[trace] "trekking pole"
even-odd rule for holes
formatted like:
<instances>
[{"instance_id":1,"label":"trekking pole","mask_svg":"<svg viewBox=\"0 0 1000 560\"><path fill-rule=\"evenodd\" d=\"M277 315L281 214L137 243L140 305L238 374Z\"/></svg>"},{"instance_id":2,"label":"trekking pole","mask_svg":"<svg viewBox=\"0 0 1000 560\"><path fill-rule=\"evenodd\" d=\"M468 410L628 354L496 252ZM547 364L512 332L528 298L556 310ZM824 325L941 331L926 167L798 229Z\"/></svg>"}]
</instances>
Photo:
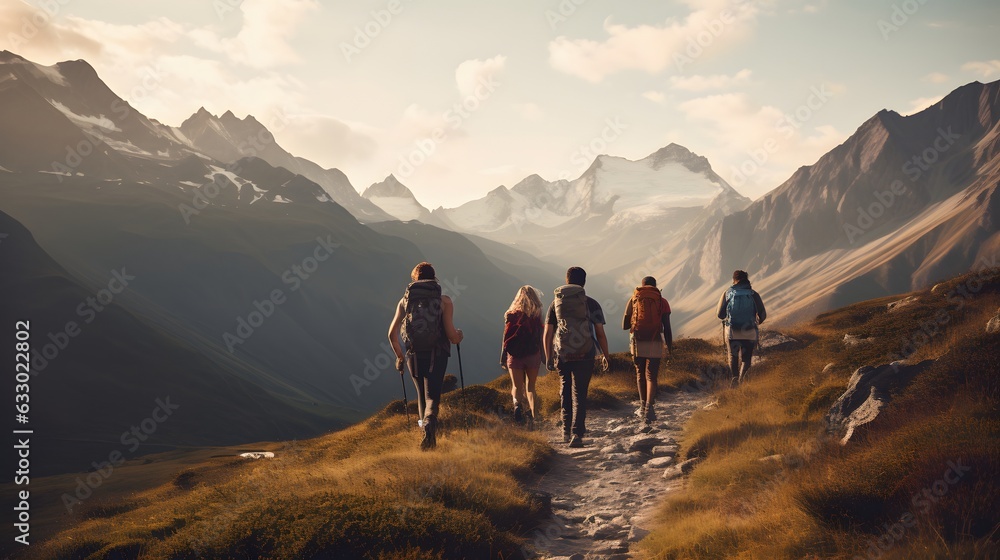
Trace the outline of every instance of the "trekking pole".
<instances>
[{"instance_id":1,"label":"trekking pole","mask_svg":"<svg viewBox=\"0 0 1000 560\"><path fill-rule=\"evenodd\" d=\"M404 378L403 369L399 370L404 403L404 411L406 415L406 419L407 427L410 428L409 420L410 418L408 408L408 403L406 395L405 386L405 382Z\"/></svg>"},{"instance_id":2,"label":"trekking pole","mask_svg":"<svg viewBox=\"0 0 1000 560\"><path fill-rule=\"evenodd\" d=\"M460 344L456 344L460 371L461 393L462 406L465 419L465 423L466 433L469 434L469 426L468 409L464 393L464 374L462 362Z\"/></svg>"}]
</instances>

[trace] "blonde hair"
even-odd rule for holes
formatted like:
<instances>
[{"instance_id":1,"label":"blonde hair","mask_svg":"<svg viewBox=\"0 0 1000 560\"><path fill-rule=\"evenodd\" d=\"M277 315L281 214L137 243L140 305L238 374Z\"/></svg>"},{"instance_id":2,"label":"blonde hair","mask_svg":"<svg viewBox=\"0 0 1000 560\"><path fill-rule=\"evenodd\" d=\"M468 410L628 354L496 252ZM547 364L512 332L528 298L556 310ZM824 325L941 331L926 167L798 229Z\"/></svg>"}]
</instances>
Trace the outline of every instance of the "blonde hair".
<instances>
[{"instance_id":1,"label":"blonde hair","mask_svg":"<svg viewBox=\"0 0 1000 560\"><path fill-rule=\"evenodd\" d=\"M516 294L509 308L505 314L505 316L517 311L521 311L530 317L540 317L542 312L542 304L541 300L542 292L529 285L525 285L520 288Z\"/></svg>"}]
</instances>

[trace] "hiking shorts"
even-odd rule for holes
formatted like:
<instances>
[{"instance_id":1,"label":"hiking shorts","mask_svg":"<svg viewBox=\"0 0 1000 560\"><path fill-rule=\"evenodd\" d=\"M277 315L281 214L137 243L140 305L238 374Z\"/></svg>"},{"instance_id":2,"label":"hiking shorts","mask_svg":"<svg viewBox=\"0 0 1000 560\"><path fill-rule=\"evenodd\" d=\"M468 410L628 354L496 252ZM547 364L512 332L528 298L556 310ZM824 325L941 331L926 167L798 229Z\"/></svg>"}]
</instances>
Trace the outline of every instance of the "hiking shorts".
<instances>
[{"instance_id":1,"label":"hiking shorts","mask_svg":"<svg viewBox=\"0 0 1000 560\"><path fill-rule=\"evenodd\" d=\"M541 366L542 359L540 351L535 353L521 358L516 358L511 355L507 354L507 364L508 370L538 370Z\"/></svg>"}]
</instances>

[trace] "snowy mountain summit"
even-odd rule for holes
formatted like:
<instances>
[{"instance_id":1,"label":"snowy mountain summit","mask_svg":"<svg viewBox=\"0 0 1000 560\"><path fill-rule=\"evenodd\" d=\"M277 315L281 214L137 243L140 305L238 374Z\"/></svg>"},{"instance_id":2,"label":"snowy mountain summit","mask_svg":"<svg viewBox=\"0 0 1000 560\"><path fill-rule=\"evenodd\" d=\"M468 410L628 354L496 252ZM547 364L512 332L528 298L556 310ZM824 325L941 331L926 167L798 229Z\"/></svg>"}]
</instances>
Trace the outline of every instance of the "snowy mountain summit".
<instances>
[{"instance_id":1,"label":"snowy mountain summit","mask_svg":"<svg viewBox=\"0 0 1000 560\"><path fill-rule=\"evenodd\" d=\"M537 175L531 175L511 188L499 187L482 198L451 209L439 208L433 212L441 220L462 230L480 234L499 233L512 227L521 230L527 227L553 228L575 221L603 217L611 225L635 224L662 217L669 212L683 208L705 208L723 194L727 197L743 199L727 182L714 172L706 159L677 144L671 144L635 162L621 157L605 155L598 156L587 170L576 180L547 181Z\"/></svg>"},{"instance_id":2,"label":"snowy mountain summit","mask_svg":"<svg viewBox=\"0 0 1000 560\"><path fill-rule=\"evenodd\" d=\"M366 199L370 201L387 213L400 221L418 220L427 223L430 217L430 211L418 202L413 193L394 176L390 174L383 181L373 184L366 189L362 195Z\"/></svg>"}]
</instances>

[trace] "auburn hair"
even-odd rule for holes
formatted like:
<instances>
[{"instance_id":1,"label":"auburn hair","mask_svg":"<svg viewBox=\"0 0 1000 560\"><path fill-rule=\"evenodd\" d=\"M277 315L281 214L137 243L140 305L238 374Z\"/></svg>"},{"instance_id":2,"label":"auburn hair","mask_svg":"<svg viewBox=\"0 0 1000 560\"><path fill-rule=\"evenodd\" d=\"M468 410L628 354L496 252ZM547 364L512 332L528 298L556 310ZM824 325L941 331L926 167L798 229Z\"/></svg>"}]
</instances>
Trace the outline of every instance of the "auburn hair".
<instances>
[{"instance_id":1,"label":"auburn hair","mask_svg":"<svg viewBox=\"0 0 1000 560\"><path fill-rule=\"evenodd\" d=\"M432 280L436 278L436 273L432 265L427 262L422 262L415 266L411 273L411 281L428 280Z\"/></svg>"}]
</instances>

